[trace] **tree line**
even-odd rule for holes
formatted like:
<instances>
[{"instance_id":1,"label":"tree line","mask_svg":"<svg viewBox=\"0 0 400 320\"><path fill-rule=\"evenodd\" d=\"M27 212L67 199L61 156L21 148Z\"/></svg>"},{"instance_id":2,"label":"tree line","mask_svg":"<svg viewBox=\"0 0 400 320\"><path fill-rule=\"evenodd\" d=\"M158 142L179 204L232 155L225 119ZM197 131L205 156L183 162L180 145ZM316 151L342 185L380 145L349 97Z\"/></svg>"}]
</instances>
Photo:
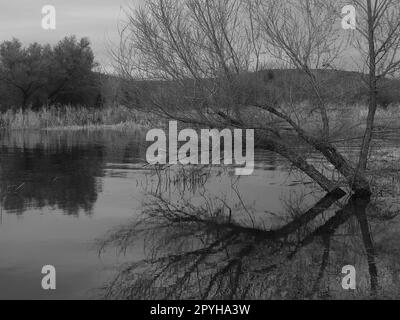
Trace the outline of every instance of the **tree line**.
<instances>
[{"instance_id":1,"label":"tree line","mask_svg":"<svg viewBox=\"0 0 400 320\"><path fill-rule=\"evenodd\" d=\"M13 109L37 109L45 105L76 105L95 106L100 104L102 99L99 84L99 77L93 70L97 65L88 38L77 39L74 35L63 39L54 45L34 43L25 46L17 39L1 42L0 47L0 106L2 111L12 108Z\"/></svg>"}]
</instances>

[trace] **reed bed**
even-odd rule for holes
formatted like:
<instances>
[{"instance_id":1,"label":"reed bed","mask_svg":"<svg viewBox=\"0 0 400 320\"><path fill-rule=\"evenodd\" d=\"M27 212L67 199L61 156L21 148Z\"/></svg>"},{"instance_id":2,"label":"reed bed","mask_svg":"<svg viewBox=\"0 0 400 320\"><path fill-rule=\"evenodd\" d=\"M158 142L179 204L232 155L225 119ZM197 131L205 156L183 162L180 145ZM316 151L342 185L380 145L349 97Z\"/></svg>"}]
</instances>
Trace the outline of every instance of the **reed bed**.
<instances>
[{"instance_id":1,"label":"reed bed","mask_svg":"<svg viewBox=\"0 0 400 320\"><path fill-rule=\"evenodd\" d=\"M89 130L108 129L121 130L121 131L144 128L165 127L165 120L158 118L150 112L134 110L121 105L102 108L95 108L64 106L59 107L53 106L47 106L37 110L8 110L0 114L0 129L20 130L31 129L62 130L80 130L85 129ZM329 117L331 122L332 136L339 138L342 136L348 137L357 136L362 133L365 128L366 119L368 110L366 105L359 104L347 106L332 106L329 111ZM384 109L378 108L375 120L375 129L380 131L384 130L394 131L400 130L400 106L398 105ZM317 132L320 125L320 120L319 115L307 113L307 106L304 106L304 113L306 114L300 124L306 131L313 132ZM260 118L260 114L256 112L246 111L246 116L251 117Z\"/></svg>"},{"instance_id":2,"label":"reed bed","mask_svg":"<svg viewBox=\"0 0 400 320\"><path fill-rule=\"evenodd\" d=\"M85 129L92 130L103 129L130 130L156 126L159 120L147 113L134 110L121 106L93 109L95 108L64 106L60 107L48 106L35 111L31 110L8 110L0 114L0 128L11 130L41 129L54 130L78 130Z\"/></svg>"}]
</instances>

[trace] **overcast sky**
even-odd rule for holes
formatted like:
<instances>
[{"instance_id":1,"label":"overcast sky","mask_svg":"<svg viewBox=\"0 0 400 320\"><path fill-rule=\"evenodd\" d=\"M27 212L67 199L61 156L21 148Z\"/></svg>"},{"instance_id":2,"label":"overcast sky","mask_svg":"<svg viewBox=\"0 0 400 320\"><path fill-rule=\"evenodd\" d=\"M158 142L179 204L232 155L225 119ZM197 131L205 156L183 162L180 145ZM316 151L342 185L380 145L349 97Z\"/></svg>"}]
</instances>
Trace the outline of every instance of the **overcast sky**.
<instances>
[{"instance_id":1,"label":"overcast sky","mask_svg":"<svg viewBox=\"0 0 400 320\"><path fill-rule=\"evenodd\" d=\"M123 16L122 7L128 4L138 5L141 0L0 0L0 42L11 39L14 37L19 39L25 44L34 42L55 44L65 36L74 34L80 37L87 37L91 40L93 48L97 61L104 65L108 65L107 44L111 41L117 41L117 27L119 19ZM41 12L44 5L53 5L56 10L56 30L42 30L41 23L43 16Z\"/></svg>"},{"instance_id":2,"label":"overcast sky","mask_svg":"<svg viewBox=\"0 0 400 320\"><path fill-rule=\"evenodd\" d=\"M118 43L118 23L124 17L123 8L127 6L138 7L144 0L0 0L0 42L6 40L10 40L14 37L20 39L25 45L34 42L54 44L66 36L75 34L79 37L88 37L91 41L93 50L97 61L105 68L111 71L108 51L111 43ZM56 11L56 30L43 30L41 24L43 18L42 9L44 5L51 5L55 7Z\"/></svg>"}]
</instances>

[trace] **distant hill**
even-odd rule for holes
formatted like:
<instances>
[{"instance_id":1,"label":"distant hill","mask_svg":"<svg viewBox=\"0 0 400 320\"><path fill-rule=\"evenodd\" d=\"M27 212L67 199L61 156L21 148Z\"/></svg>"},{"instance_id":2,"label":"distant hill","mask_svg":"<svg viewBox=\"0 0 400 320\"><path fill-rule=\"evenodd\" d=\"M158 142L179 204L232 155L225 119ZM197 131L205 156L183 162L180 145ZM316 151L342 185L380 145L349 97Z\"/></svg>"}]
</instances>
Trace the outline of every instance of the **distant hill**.
<instances>
[{"instance_id":1,"label":"distant hill","mask_svg":"<svg viewBox=\"0 0 400 320\"><path fill-rule=\"evenodd\" d=\"M321 87L322 98L329 102L336 103L345 103L350 104L359 102L368 103L368 75L356 72L332 70L314 70L312 71L317 78L318 82ZM256 77L261 78L266 87L274 93L280 101L301 101L308 100L313 93L312 89L309 83L308 77L302 70L284 69L272 69L270 70L260 71ZM384 79L380 81L378 92L378 104L383 107L387 107L390 103L400 103L400 79Z\"/></svg>"},{"instance_id":2,"label":"distant hill","mask_svg":"<svg viewBox=\"0 0 400 320\"><path fill-rule=\"evenodd\" d=\"M301 102L308 100L314 96L308 77L303 71L292 69L271 69L252 73L242 74L234 80L237 87L237 94L243 96L240 98L252 101L257 96L267 97L271 101L278 104L286 101ZM322 98L327 102L345 104L364 103L368 103L368 89L366 84L368 79L366 74L355 72L332 70L314 70L312 71L317 78L321 88ZM129 100L135 100L135 104L140 104L140 96L146 95L145 91L149 92L164 87L173 87L173 82L159 81L126 81L116 76L102 74L98 74L99 78L103 84L103 95L113 95L113 100L123 103ZM378 89L378 103L381 107L385 108L392 103L400 103L400 79L382 79ZM193 92L193 81L188 79L188 92Z\"/></svg>"}]
</instances>

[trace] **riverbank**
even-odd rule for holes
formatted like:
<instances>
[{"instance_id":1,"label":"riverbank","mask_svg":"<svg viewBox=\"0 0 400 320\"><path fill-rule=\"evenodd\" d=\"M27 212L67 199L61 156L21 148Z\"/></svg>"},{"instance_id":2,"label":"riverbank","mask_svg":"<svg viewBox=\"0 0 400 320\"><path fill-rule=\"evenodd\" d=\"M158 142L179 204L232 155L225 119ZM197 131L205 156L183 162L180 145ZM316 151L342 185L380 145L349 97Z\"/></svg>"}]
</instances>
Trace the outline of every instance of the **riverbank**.
<instances>
[{"instance_id":1,"label":"riverbank","mask_svg":"<svg viewBox=\"0 0 400 320\"><path fill-rule=\"evenodd\" d=\"M130 109L123 106L119 106L94 109L95 108L75 107L65 106L61 107L47 106L36 111L30 110L9 110L0 114L0 129L15 130L79 130L86 129L91 130L104 129L127 130L133 130L152 127L158 123L160 120L148 113Z\"/></svg>"},{"instance_id":2,"label":"riverbank","mask_svg":"<svg viewBox=\"0 0 400 320\"><path fill-rule=\"evenodd\" d=\"M165 120L161 119L153 114L149 112L135 110L121 105L102 108L94 108L63 106L61 107L47 106L35 111L31 110L8 110L0 114L0 129L13 130L94 130L109 129L114 130L127 131L152 128L165 126ZM364 130L368 111L367 106L359 104L337 107L333 106L329 111L329 115L331 126L331 138L336 141L358 138L362 135ZM376 114L375 123L375 130L380 132L400 130L400 106L392 106L386 109L378 109ZM318 114L313 113L306 116L298 117L299 125L308 132L318 134L320 125L320 118ZM249 109L247 115L257 112Z\"/></svg>"}]
</instances>

